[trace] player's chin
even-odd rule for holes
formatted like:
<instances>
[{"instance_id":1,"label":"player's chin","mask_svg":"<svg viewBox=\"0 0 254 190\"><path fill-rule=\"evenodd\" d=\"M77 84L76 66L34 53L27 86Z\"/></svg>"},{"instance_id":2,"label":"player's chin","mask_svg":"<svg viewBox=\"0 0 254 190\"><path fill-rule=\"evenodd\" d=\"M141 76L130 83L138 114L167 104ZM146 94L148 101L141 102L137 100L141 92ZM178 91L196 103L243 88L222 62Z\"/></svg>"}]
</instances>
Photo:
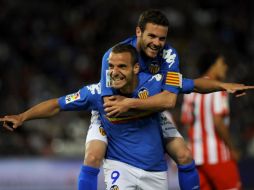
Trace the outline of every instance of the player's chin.
<instances>
[{"instance_id":1,"label":"player's chin","mask_svg":"<svg viewBox=\"0 0 254 190\"><path fill-rule=\"evenodd\" d=\"M146 51L146 55L151 58L155 58L157 56L158 52L159 51L150 50L152 49L147 49Z\"/></svg>"},{"instance_id":2,"label":"player's chin","mask_svg":"<svg viewBox=\"0 0 254 190\"><path fill-rule=\"evenodd\" d=\"M111 86L112 86L112 88L116 89L120 89L124 87L125 83L121 81L122 82L118 81L117 82L113 82Z\"/></svg>"}]
</instances>

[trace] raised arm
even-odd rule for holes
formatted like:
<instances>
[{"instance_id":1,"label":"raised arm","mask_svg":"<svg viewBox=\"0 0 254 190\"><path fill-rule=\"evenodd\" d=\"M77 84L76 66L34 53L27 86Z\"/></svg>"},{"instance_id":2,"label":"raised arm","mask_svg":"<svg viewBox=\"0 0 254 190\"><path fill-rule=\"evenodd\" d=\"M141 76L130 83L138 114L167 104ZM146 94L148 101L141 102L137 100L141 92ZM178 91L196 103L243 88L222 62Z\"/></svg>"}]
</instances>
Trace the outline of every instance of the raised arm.
<instances>
[{"instance_id":1,"label":"raised arm","mask_svg":"<svg viewBox=\"0 0 254 190\"><path fill-rule=\"evenodd\" d=\"M51 117L55 115L60 112L60 107L58 103L58 99L52 99L45 101L36 105L32 107L26 111L17 115L8 115L1 118L0 119L3 123L3 127L4 127L9 130L12 131L23 124L25 121L42 118L46 118Z\"/></svg>"},{"instance_id":2,"label":"raised arm","mask_svg":"<svg viewBox=\"0 0 254 190\"><path fill-rule=\"evenodd\" d=\"M247 90L254 89L254 86L247 86L243 84L237 83L228 83L222 82L215 80L204 78L198 78L193 80L191 79L183 78L182 85L181 93L188 93L192 92L203 93L208 93L220 91L226 91L229 93L231 93L236 94L237 98L239 96L245 95L245 91Z\"/></svg>"}]
</instances>

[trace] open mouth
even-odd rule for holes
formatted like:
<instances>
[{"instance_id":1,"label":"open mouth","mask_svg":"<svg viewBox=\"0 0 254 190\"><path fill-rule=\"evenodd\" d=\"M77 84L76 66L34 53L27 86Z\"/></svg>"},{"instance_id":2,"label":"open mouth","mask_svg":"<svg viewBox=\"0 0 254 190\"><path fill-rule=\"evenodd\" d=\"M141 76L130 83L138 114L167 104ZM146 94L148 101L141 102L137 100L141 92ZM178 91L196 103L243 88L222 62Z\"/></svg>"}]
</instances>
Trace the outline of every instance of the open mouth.
<instances>
[{"instance_id":1,"label":"open mouth","mask_svg":"<svg viewBox=\"0 0 254 190\"><path fill-rule=\"evenodd\" d=\"M160 49L159 47L153 46L148 46L148 49L153 52L157 53Z\"/></svg>"},{"instance_id":2,"label":"open mouth","mask_svg":"<svg viewBox=\"0 0 254 190\"><path fill-rule=\"evenodd\" d=\"M160 48L156 47L149 46L149 48L155 51L158 51L159 49Z\"/></svg>"},{"instance_id":3,"label":"open mouth","mask_svg":"<svg viewBox=\"0 0 254 190\"><path fill-rule=\"evenodd\" d=\"M125 83L124 80L125 82L124 78L125 77L112 77L111 80L111 86L117 89L121 87L123 87L121 86Z\"/></svg>"},{"instance_id":4,"label":"open mouth","mask_svg":"<svg viewBox=\"0 0 254 190\"><path fill-rule=\"evenodd\" d=\"M116 76L118 77L112 77L111 75L111 80L115 82L118 82L124 80L124 77Z\"/></svg>"}]
</instances>

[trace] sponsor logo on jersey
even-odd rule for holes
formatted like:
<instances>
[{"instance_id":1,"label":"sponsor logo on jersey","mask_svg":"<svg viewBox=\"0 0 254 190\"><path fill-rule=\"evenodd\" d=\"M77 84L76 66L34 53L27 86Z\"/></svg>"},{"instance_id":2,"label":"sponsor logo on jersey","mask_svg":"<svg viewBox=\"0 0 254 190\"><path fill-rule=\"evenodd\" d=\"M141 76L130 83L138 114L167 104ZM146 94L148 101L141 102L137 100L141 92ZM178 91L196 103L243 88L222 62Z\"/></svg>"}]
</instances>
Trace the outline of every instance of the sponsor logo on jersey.
<instances>
[{"instance_id":1,"label":"sponsor logo on jersey","mask_svg":"<svg viewBox=\"0 0 254 190\"><path fill-rule=\"evenodd\" d=\"M112 82L109 70L104 71L106 72L106 87L111 87L112 86Z\"/></svg>"},{"instance_id":2,"label":"sponsor logo on jersey","mask_svg":"<svg viewBox=\"0 0 254 190\"><path fill-rule=\"evenodd\" d=\"M119 190L119 187L116 185L112 185L114 186L111 186L110 190Z\"/></svg>"},{"instance_id":3,"label":"sponsor logo on jersey","mask_svg":"<svg viewBox=\"0 0 254 190\"><path fill-rule=\"evenodd\" d=\"M155 74L159 72L160 68L161 67L157 64L153 64L152 62L149 66L149 71L151 74Z\"/></svg>"},{"instance_id":4,"label":"sponsor logo on jersey","mask_svg":"<svg viewBox=\"0 0 254 190\"><path fill-rule=\"evenodd\" d=\"M66 96L65 99L66 104L73 102L80 99L80 91L77 92Z\"/></svg>"},{"instance_id":5,"label":"sponsor logo on jersey","mask_svg":"<svg viewBox=\"0 0 254 190\"><path fill-rule=\"evenodd\" d=\"M182 75L180 73L176 72L167 72L166 78L166 82L164 82L168 85L176 86L178 87L182 87Z\"/></svg>"},{"instance_id":6,"label":"sponsor logo on jersey","mask_svg":"<svg viewBox=\"0 0 254 190\"><path fill-rule=\"evenodd\" d=\"M174 51L171 49L167 49L169 50L164 49L163 52L163 59L165 59L167 63L169 63L168 69L169 68L173 65L174 61L175 63L176 54L172 52Z\"/></svg>"},{"instance_id":7,"label":"sponsor logo on jersey","mask_svg":"<svg viewBox=\"0 0 254 190\"><path fill-rule=\"evenodd\" d=\"M138 93L138 97L141 99L145 99L148 98L149 94L149 91L145 88L141 88Z\"/></svg>"},{"instance_id":8,"label":"sponsor logo on jersey","mask_svg":"<svg viewBox=\"0 0 254 190\"><path fill-rule=\"evenodd\" d=\"M103 127L100 126L99 129L99 131L102 136L106 136L106 133Z\"/></svg>"},{"instance_id":9,"label":"sponsor logo on jersey","mask_svg":"<svg viewBox=\"0 0 254 190\"><path fill-rule=\"evenodd\" d=\"M98 84L94 84L87 86L87 88L91 93L92 94L94 95L97 91L97 94L101 94L101 86L99 82Z\"/></svg>"},{"instance_id":10,"label":"sponsor logo on jersey","mask_svg":"<svg viewBox=\"0 0 254 190\"><path fill-rule=\"evenodd\" d=\"M155 74L157 75L153 75L151 78L150 80L149 78L149 82L153 80L154 79L157 81L161 81L163 77L162 76L161 74Z\"/></svg>"}]
</instances>

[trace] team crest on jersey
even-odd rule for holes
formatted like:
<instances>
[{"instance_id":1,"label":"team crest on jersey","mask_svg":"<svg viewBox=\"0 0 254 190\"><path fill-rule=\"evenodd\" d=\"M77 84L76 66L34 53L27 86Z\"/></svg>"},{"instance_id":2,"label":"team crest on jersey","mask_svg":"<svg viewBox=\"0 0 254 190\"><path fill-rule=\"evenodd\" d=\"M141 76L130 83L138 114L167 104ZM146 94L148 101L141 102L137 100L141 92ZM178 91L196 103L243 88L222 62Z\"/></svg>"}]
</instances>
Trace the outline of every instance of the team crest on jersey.
<instances>
[{"instance_id":1,"label":"team crest on jersey","mask_svg":"<svg viewBox=\"0 0 254 190\"><path fill-rule=\"evenodd\" d=\"M161 67L157 64L151 63L149 66L149 71L151 74L155 74L159 72L160 68Z\"/></svg>"},{"instance_id":2,"label":"team crest on jersey","mask_svg":"<svg viewBox=\"0 0 254 190\"><path fill-rule=\"evenodd\" d=\"M120 190L118 186L116 185L112 185L114 186L111 186L110 190Z\"/></svg>"},{"instance_id":3,"label":"team crest on jersey","mask_svg":"<svg viewBox=\"0 0 254 190\"><path fill-rule=\"evenodd\" d=\"M103 127L100 126L99 129L99 131L102 136L106 136L106 133Z\"/></svg>"},{"instance_id":4,"label":"team crest on jersey","mask_svg":"<svg viewBox=\"0 0 254 190\"><path fill-rule=\"evenodd\" d=\"M138 93L138 97L141 99L145 99L148 98L149 94L149 91L145 88L141 88Z\"/></svg>"},{"instance_id":5,"label":"team crest on jersey","mask_svg":"<svg viewBox=\"0 0 254 190\"><path fill-rule=\"evenodd\" d=\"M66 96L65 99L66 104L73 102L80 99L80 91L77 92Z\"/></svg>"}]
</instances>

